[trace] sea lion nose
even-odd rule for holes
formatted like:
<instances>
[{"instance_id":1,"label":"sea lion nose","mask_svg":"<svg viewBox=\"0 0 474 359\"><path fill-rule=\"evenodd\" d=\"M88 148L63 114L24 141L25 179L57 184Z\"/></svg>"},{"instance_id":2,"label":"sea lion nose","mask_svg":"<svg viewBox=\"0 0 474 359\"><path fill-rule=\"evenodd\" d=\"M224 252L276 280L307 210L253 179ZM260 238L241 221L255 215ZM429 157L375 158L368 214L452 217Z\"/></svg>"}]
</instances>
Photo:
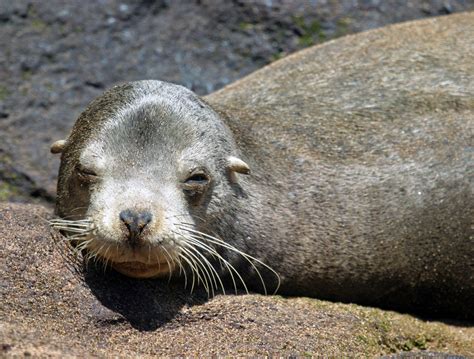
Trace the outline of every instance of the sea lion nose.
<instances>
[{"instance_id":1,"label":"sea lion nose","mask_svg":"<svg viewBox=\"0 0 474 359\"><path fill-rule=\"evenodd\" d=\"M152 219L152 215L149 211L137 212L128 209L120 212L119 216L121 221L124 223L128 230L128 241L133 245L139 243L141 233Z\"/></svg>"}]
</instances>

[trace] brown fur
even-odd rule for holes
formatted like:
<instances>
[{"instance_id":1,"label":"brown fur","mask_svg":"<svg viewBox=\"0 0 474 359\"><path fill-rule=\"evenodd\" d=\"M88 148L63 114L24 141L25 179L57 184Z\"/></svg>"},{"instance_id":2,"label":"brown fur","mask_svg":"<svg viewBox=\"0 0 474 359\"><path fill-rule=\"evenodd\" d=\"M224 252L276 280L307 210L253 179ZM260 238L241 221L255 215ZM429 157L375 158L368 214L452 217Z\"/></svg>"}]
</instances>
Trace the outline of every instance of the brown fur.
<instances>
[{"instance_id":1,"label":"brown fur","mask_svg":"<svg viewBox=\"0 0 474 359\"><path fill-rule=\"evenodd\" d=\"M226 116L253 175L248 180L249 192L263 195L265 210L248 207L248 213L239 216L242 228L251 231L256 240L249 246L285 277L282 291L334 299L400 307L421 306L428 311L440 309L472 317L474 297L473 181L474 87L474 13L407 23L344 38L302 51L266 67L208 97L207 101Z\"/></svg>"},{"instance_id":2,"label":"brown fur","mask_svg":"<svg viewBox=\"0 0 474 359\"><path fill-rule=\"evenodd\" d=\"M298 53L275 63L207 97L206 101L218 112L233 134L242 159L251 167L251 177L240 176L238 188L220 178L219 201L205 201L200 213L219 213L206 218L205 226L236 247L268 264L280 274L282 280L281 293L355 302L472 318L474 297L474 246L472 233L473 205L473 167L472 150L474 123L474 14L470 13L393 26L337 40ZM134 93L128 90L141 86L136 83L110 92L93 103L76 126L66 146L58 187L58 215L70 215L73 206L88 206L88 197L84 193L82 203L69 197L78 185L71 177L75 159L83 146L113 111L126 103ZM240 262L242 273L256 283L255 271ZM233 140L224 137L226 155L232 155ZM269 283L273 280L271 273L263 274ZM215 156L222 163L220 155L210 151L209 156Z\"/></svg>"}]
</instances>

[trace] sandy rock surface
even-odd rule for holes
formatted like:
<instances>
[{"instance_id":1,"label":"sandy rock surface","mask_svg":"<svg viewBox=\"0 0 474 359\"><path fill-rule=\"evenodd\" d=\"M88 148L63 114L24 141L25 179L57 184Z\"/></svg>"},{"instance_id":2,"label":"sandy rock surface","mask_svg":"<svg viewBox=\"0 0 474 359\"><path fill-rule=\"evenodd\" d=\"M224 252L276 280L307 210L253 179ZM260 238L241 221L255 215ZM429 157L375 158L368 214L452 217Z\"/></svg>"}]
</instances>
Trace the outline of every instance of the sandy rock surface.
<instances>
[{"instance_id":1,"label":"sandy rock surface","mask_svg":"<svg viewBox=\"0 0 474 359\"><path fill-rule=\"evenodd\" d=\"M219 295L209 301L203 292L191 294L179 284L153 280L135 281L110 272L105 277L100 270L92 270L84 276L74 271L70 261L63 256L68 250L64 243L53 241L45 219L51 216L50 210L38 205L8 204L0 204L0 258L1 297L0 316L0 339L2 355L39 355L88 357L93 356L132 356L177 355L193 356L226 355L296 355L301 356L321 354L342 356L367 355L388 355L395 352L426 349L436 352L446 352L474 356L474 328L464 323L448 323L426 321L406 315L353 305L332 303L306 298L285 298L277 296L245 295Z\"/></svg>"}]
</instances>

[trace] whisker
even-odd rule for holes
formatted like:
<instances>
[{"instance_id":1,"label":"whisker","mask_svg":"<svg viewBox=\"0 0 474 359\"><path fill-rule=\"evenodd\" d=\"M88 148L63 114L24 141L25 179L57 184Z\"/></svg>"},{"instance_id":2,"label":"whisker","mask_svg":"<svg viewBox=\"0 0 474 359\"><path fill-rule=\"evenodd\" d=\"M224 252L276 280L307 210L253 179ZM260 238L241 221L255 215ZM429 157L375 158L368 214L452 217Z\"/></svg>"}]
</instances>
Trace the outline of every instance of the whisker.
<instances>
[{"instance_id":1,"label":"whisker","mask_svg":"<svg viewBox=\"0 0 474 359\"><path fill-rule=\"evenodd\" d=\"M104 274L107 268L109 263L109 259L108 254L111 247L111 244L108 244L106 249L104 255L102 256L104 260L103 259L104 265Z\"/></svg>"},{"instance_id":2,"label":"whisker","mask_svg":"<svg viewBox=\"0 0 474 359\"><path fill-rule=\"evenodd\" d=\"M213 282L214 282L214 286L217 291L218 287L218 286L217 282L218 280L223 292L224 295L225 293L225 289L220 277L217 271L216 270L205 256L201 253L191 244L184 241L183 245L184 244L186 245L203 259L204 262L210 270L210 274L213 276L211 277L210 275L210 279L212 278ZM214 290L212 290L213 295L214 297ZM217 281L216 280L217 277Z\"/></svg>"},{"instance_id":3,"label":"whisker","mask_svg":"<svg viewBox=\"0 0 474 359\"><path fill-rule=\"evenodd\" d=\"M202 239L223 247L235 252L235 253L239 254L246 259L248 263L252 266L259 277L263 287L265 295L267 293L267 289L264 280L259 271L253 262L254 261L263 266L272 272L277 277L278 283L276 288L274 294L276 293L280 285L280 277L277 272L267 265L261 261L254 257L245 253L230 245L222 240L199 231L182 225L180 228L186 231L202 236Z\"/></svg>"},{"instance_id":4,"label":"whisker","mask_svg":"<svg viewBox=\"0 0 474 359\"><path fill-rule=\"evenodd\" d=\"M189 242L188 244L196 246L206 251L211 254L211 256L215 258L224 263L224 264L229 270L234 286L236 292L237 294L237 289L235 280L226 260L213 248L200 241L195 237L191 237L183 236L184 234L173 231L176 234L180 234L182 241ZM220 283L224 294L225 294L225 290L219 275L212 265L208 262L207 258L203 257L209 264L211 269L215 272ZM203 256L199 251L195 251L200 255ZM217 282L216 284L216 290L217 288ZM245 283L244 284L245 287Z\"/></svg>"},{"instance_id":5,"label":"whisker","mask_svg":"<svg viewBox=\"0 0 474 359\"><path fill-rule=\"evenodd\" d=\"M171 250L164 245L160 246L162 254L160 259L160 255L152 250L152 246L148 243L148 253L144 251L144 256L147 256L147 263L151 263L152 259L155 254L160 266L164 257L169 269L169 282L174 274L172 269L179 265L179 276L183 272L185 289L191 282L191 293L193 292L195 285L201 283L209 296L214 296L217 290L222 289L222 293L226 294L222 274L227 272L232 282L236 293L238 293L237 284L248 293L248 287L241 273L241 267L232 265L230 260L222 255L226 250L235 254L231 258L237 255L243 258L258 277L263 287L264 294L268 294L267 286L263 274L267 277L268 272L261 272L263 267L274 274L277 280L275 294L282 283L280 277L276 271L260 260L242 251L221 239L211 231L212 235L196 229L196 224L201 222L205 229L206 219L195 215L184 213L165 217L169 219L178 218L177 231L172 231L176 237L179 244L177 250ZM56 231L61 231L59 241L72 243L72 251L68 251L74 259L69 261L76 264L81 256L87 268L90 261L97 265L97 261L102 261L104 272L110 264L110 257L113 244L94 242L94 234L97 230L91 218L86 218L75 220L66 217L46 220L52 229ZM120 246L116 243L114 248L118 251ZM192 278L187 278L190 270ZM77 212L82 208L78 207Z\"/></svg>"},{"instance_id":6,"label":"whisker","mask_svg":"<svg viewBox=\"0 0 474 359\"><path fill-rule=\"evenodd\" d=\"M80 234L89 233L90 231L82 229L72 228L68 227L56 226L52 226L52 228L58 230L63 230L72 233L76 233Z\"/></svg>"},{"instance_id":7,"label":"whisker","mask_svg":"<svg viewBox=\"0 0 474 359\"><path fill-rule=\"evenodd\" d=\"M50 222L70 223L72 224L79 223L89 223L87 224L93 223L91 219L87 218L83 219L78 219L72 220L61 218L54 218L47 220Z\"/></svg>"},{"instance_id":8,"label":"whisker","mask_svg":"<svg viewBox=\"0 0 474 359\"><path fill-rule=\"evenodd\" d=\"M148 243L148 252L147 263L150 263L151 259L150 260L151 252L151 245L152 244Z\"/></svg>"},{"instance_id":9,"label":"whisker","mask_svg":"<svg viewBox=\"0 0 474 359\"><path fill-rule=\"evenodd\" d=\"M53 223L72 224L70 225L79 224L89 224L89 225L93 223L91 219L85 219L73 220L69 220L61 218L55 218L48 220L49 223Z\"/></svg>"},{"instance_id":10,"label":"whisker","mask_svg":"<svg viewBox=\"0 0 474 359\"><path fill-rule=\"evenodd\" d=\"M52 237L55 244L54 248L59 252L60 256L64 259L66 267L73 273L78 274L82 281L83 280L81 268L81 264L77 257L69 249L65 249L63 244L64 240L63 241L64 236L58 231L52 229L50 233Z\"/></svg>"},{"instance_id":11,"label":"whisker","mask_svg":"<svg viewBox=\"0 0 474 359\"><path fill-rule=\"evenodd\" d=\"M195 284L195 276L196 270L185 255L181 253L178 253L178 257L182 258L188 265L191 269L192 277L192 283L190 292L193 293L193 291Z\"/></svg>"},{"instance_id":12,"label":"whisker","mask_svg":"<svg viewBox=\"0 0 474 359\"><path fill-rule=\"evenodd\" d=\"M229 275L230 274L234 287L235 293L237 294L238 293L237 286L233 272L237 275L241 282L247 294L249 293L247 286L243 278L232 264L225 259L216 251L212 247L212 254L216 256L219 261L221 261L228 270ZM186 237L186 241L187 240L191 239L196 245L202 248L205 247L211 248L205 244L199 241L200 240L196 237L192 236L193 237Z\"/></svg>"},{"instance_id":13,"label":"whisker","mask_svg":"<svg viewBox=\"0 0 474 359\"><path fill-rule=\"evenodd\" d=\"M180 275L183 270L184 274L185 280L184 286L186 289L187 285L187 277L186 272L184 269L180 260L174 256L171 255L168 251L164 245L161 247L165 253L165 260L167 255L169 257L172 264L176 262L177 262L179 267L180 267L180 273L179 273ZM171 267L168 261L167 262L168 263L170 270L171 268Z\"/></svg>"},{"instance_id":14,"label":"whisker","mask_svg":"<svg viewBox=\"0 0 474 359\"><path fill-rule=\"evenodd\" d=\"M213 293L212 282L210 286L210 281L209 283L208 278L209 274L204 266L198 257L197 257L189 250L187 248L181 247L181 250L186 253L193 258L197 269L196 273L198 277L198 279L200 278L205 289L208 295L210 294L210 287L211 289ZM200 273L202 273L202 277L201 275Z\"/></svg>"},{"instance_id":15,"label":"whisker","mask_svg":"<svg viewBox=\"0 0 474 359\"><path fill-rule=\"evenodd\" d=\"M66 230L71 231L75 230L76 231L81 231L85 232L87 231L91 231L91 230L90 226L78 225L57 224L56 224L50 224L51 227L58 230Z\"/></svg>"},{"instance_id":16,"label":"whisker","mask_svg":"<svg viewBox=\"0 0 474 359\"><path fill-rule=\"evenodd\" d=\"M165 219L182 218L188 218L191 216L187 213L180 213L182 214L177 214L166 216ZM206 219L203 217L199 216L195 214L193 214L192 217L196 218L202 221L202 222L206 222Z\"/></svg>"},{"instance_id":17,"label":"whisker","mask_svg":"<svg viewBox=\"0 0 474 359\"><path fill-rule=\"evenodd\" d=\"M172 277L172 272L171 268L172 268L170 263L166 257L165 256L166 263L167 261L168 269L168 285L171 281Z\"/></svg>"},{"instance_id":18,"label":"whisker","mask_svg":"<svg viewBox=\"0 0 474 359\"><path fill-rule=\"evenodd\" d=\"M161 272L161 261L159 259L158 253L155 253L155 257L158 263L158 272Z\"/></svg>"}]
</instances>

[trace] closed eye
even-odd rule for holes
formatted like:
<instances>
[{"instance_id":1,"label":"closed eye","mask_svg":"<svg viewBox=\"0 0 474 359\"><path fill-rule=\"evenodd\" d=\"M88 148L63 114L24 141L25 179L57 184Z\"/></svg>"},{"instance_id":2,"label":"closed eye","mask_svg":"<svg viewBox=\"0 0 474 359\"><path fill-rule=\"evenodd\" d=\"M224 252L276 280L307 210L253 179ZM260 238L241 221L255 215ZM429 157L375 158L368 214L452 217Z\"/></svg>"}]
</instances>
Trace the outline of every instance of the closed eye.
<instances>
[{"instance_id":1,"label":"closed eye","mask_svg":"<svg viewBox=\"0 0 474 359\"><path fill-rule=\"evenodd\" d=\"M197 204L207 190L209 186L211 179L209 175L200 169L197 169L187 177L183 184L183 188L184 192L193 203Z\"/></svg>"},{"instance_id":2,"label":"closed eye","mask_svg":"<svg viewBox=\"0 0 474 359\"><path fill-rule=\"evenodd\" d=\"M206 175L202 173L197 173L199 174L194 174L186 179L185 183L190 184L207 184L209 181L209 177Z\"/></svg>"},{"instance_id":3,"label":"closed eye","mask_svg":"<svg viewBox=\"0 0 474 359\"><path fill-rule=\"evenodd\" d=\"M97 179L98 177L97 173L93 170L80 164L79 163L76 167L76 170L80 178L87 181L92 181Z\"/></svg>"}]
</instances>

